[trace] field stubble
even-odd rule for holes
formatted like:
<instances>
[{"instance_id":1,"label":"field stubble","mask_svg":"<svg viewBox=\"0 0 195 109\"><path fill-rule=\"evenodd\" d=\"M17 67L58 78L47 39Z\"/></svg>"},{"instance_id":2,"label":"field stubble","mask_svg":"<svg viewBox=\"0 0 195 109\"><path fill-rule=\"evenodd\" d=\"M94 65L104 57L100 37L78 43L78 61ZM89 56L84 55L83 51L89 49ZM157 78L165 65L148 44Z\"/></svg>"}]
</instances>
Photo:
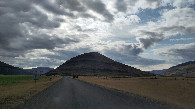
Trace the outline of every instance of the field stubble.
<instances>
[{"instance_id":1,"label":"field stubble","mask_svg":"<svg viewBox=\"0 0 195 109\"><path fill-rule=\"evenodd\" d=\"M195 109L195 78L183 78L163 77L158 77L157 79L146 77L142 77L122 78L114 78L108 77L110 78L101 77L87 76L86 76L79 77L79 81L80 80L108 88L119 90L130 93L142 96L166 103L168 104L175 105L182 108L187 109Z\"/></svg>"}]
</instances>

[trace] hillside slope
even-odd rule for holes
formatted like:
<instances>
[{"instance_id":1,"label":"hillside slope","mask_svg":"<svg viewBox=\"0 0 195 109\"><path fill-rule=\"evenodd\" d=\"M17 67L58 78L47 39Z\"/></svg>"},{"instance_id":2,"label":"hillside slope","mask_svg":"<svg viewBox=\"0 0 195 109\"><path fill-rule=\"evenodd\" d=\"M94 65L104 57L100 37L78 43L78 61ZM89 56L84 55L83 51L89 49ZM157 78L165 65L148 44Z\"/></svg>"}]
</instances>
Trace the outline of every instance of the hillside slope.
<instances>
[{"instance_id":1,"label":"hillside slope","mask_svg":"<svg viewBox=\"0 0 195 109\"><path fill-rule=\"evenodd\" d=\"M33 74L29 72L22 69L23 68L15 67L0 61L0 74L7 75L29 75Z\"/></svg>"},{"instance_id":2,"label":"hillside slope","mask_svg":"<svg viewBox=\"0 0 195 109\"><path fill-rule=\"evenodd\" d=\"M166 76L176 76L191 77L195 77L195 61L190 61L185 63L184 63L174 66L170 68L165 72L163 74Z\"/></svg>"},{"instance_id":3,"label":"hillside slope","mask_svg":"<svg viewBox=\"0 0 195 109\"><path fill-rule=\"evenodd\" d=\"M115 61L97 52L91 52L89 53L85 53L77 56L73 58L72 58L64 63L54 70L49 73L55 73L53 72L59 73L63 75L70 75L74 74L85 75L120 75L137 76L150 76L153 74L146 72L144 72L140 70L133 67L129 66L126 65Z\"/></svg>"}]
</instances>

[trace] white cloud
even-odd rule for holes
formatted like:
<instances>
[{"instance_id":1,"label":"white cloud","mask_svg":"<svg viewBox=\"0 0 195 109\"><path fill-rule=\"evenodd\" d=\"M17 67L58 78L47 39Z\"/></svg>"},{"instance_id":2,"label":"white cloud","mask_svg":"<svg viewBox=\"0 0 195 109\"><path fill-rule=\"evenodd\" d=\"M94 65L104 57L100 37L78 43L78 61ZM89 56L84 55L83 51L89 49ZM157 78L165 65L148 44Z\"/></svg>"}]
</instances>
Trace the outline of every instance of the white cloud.
<instances>
[{"instance_id":1,"label":"white cloud","mask_svg":"<svg viewBox=\"0 0 195 109\"><path fill-rule=\"evenodd\" d=\"M164 5L165 4L169 4L175 7L180 8L188 7L193 4L195 3L195 1L193 0L163 0Z\"/></svg>"},{"instance_id":2,"label":"white cloud","mask_svg":"<svg viewBox=\"0 0 195 109\"><path fill-rule=\"evenodd\" d=\"M191 40L195 40L195 38L180 38L178 39L170 39L170 41L182 41Z\"/></svg>"},{"instance_id":3,"label":"white cloud","mask_svg":"<svg viewBox=\"0 0 195 109\"><path fill-rule=\"evenodd\" d=\"M147 71L158 70L167 69L173 66L175 64L167 64L163 63L165 64L151 65L146 66L136 65L130 65L136 68L142 69L143 71Z\"/></svg>"},{"instance_id":4,"label":"white cloud","mask_svg":"<svg viewBox=\"0 0 195 109\"><path fill-rule=\"evenodd\" d=\"M157 55L159 55L163 57L168 61L166 62L172 63L176 64L175 63L183 62L191 60L195 60L195 43L190 43L188 44L177 44L165 46L157 49L154 49L154 53Z\"/></svg>"},{"instance_id":5,"label":"white cloud","mask_svg":"<svg viewBox=\"0 0 195 109\"><path fill-rule=\"evenodd\" d=\"M117 25L131 25L135 23L139 23L141 19L136 15L118 15L120 16L116 16L115 19L114 24Z\"/></svg>"},{"instance_id":6,"label":"white cloud","mask_svg":"<svg viewBox=\"0 0 195 109\"><path fill-rule=\"evenodd\" d=\"M142 44L144 48L147 48L164 39L172 36L179 35L183 35L193 33L195 33L195 24L193 23L188 23L191 22L195 22L195 10L190 8L178 8L170 10L162 13L162 17L156 22L149 22L145 25L144 26L140 26L131 30L130 31L131 34L135 34L137 36L137 40Z\"/></svg>"},{"instance_id":7,"label":"white cloud","mask_svg":"<svg viewBox=\"0 0 195 109\"><path fill-rule=\"evenodd\" d=\"M54 60L55 66L62 62L59 60L63 60L60 56L64 58L64 60L68 59L73 55L79 54L84 52L97 51L102 53L109 54L115 59L121 58L122 63L123 62L132 64L129 60L135 61L133 64L145 64L149 62L153 64L164 63L160 60L143 57L139 54L143 52L153 45L156 44L162 40L179 34L180 35L191 34L195 33L195 10L189 7L191 5L195 3L195 0L114 0L110 1L102 0L67 0L63 1L59 0L47 1L46 0L30 2L29 0L20 2L22 4L17 4L13 1L8 2L3 0L5 7L0 9L0 23L5 24L0 26L0 46L5 48L0 50L0 56L21 57L16 60L19 66L27 66L24 64L20 64L31 61L36 63L34 64L30 64L29 67L42 63L39 59L46 63L49 61ZM142 10L147 9L156 9L162 6L168 6L168 4L176 8L168 8L160 11L161 17L155 22L150 21L145 24L141 24L141 18L139 18L137 14ZM186 40L183 37L177 40ZM62 54L67 52L66 57ZM178 54L179 58L184 58L181 56ZM170 51L168 50L163 52L165 53ZM6 58L7 62L11 61ZM30 44L26 42L31 42L31 46ZM176 51L172 52L177 54ZM187 47L182 49L188 49ZM20 51L17 49L23 49ZM72 55L68 55L69 52ZM155 68L151 66L150 68Z\"/></svg>"}]
</instances>

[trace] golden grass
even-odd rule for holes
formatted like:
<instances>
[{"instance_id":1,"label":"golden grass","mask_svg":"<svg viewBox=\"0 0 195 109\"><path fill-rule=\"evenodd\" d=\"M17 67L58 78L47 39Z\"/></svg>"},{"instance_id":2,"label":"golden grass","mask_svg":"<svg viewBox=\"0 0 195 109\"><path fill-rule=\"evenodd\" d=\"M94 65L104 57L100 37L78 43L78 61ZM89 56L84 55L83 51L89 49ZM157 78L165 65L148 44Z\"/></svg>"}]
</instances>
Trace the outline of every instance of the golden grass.
<instances>
[{"instance_id":1,"label":"golden grass","mask_svg":"<svg viewBox=\"0 0 195 109\"><path fill-rule=\"evenodd\" d=\"M143 78L139 77L127 78L107 78L107 79L103 77L83 76L78 78L80 80L94 84L96 84L104 87L109 88L115 89L127 92L134 94L139 95L166 103L174 105L176 105L179 107L186 109L195 109L195 78L176 78L176 81L175 78L167 77L158 77L158 79Z\"/></svg>"},{"instance_id":2,"label":"golden grass","mask_svg":"<svg viewBox=\"0 0 195 109\"><path fill-rule=\"evenodd\" d=\"M50 86L57 81L63 77L59 76L53 76L49 77L45 76L41 76L39 80L36 81L36 85L35 82L33 79L27 80L21 80L16 83L9 85L0 85L0 109L7 109L12 108L18 105L19 104L24 103L24 101L28 99L39 92L40 92Z\"/></svg>"}]
</instances>

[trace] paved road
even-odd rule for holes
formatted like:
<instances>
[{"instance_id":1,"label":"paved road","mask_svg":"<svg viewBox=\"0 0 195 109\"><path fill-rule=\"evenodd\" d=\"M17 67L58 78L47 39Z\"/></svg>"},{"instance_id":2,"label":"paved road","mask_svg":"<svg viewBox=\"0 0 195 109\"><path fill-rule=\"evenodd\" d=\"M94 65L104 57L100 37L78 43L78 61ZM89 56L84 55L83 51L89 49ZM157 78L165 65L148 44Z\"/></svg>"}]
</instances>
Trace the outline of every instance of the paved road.
<instances>
[{"instance_id":1,"label":"paved road","mask_svg":"<svg viewBox=\"0 0 195 109\"><path fill-rule=\"evenodd\" d=\"M170 109L170 107L166 105L163 105L154 101L149 100L144 98L127 94L112 90L99 87L95 85L93 85L77 80L65 77L59 81L44 91L43 91L39 94L35 96L23 105L17 108L24 109Z\"/></svg>"}]
</instances>

